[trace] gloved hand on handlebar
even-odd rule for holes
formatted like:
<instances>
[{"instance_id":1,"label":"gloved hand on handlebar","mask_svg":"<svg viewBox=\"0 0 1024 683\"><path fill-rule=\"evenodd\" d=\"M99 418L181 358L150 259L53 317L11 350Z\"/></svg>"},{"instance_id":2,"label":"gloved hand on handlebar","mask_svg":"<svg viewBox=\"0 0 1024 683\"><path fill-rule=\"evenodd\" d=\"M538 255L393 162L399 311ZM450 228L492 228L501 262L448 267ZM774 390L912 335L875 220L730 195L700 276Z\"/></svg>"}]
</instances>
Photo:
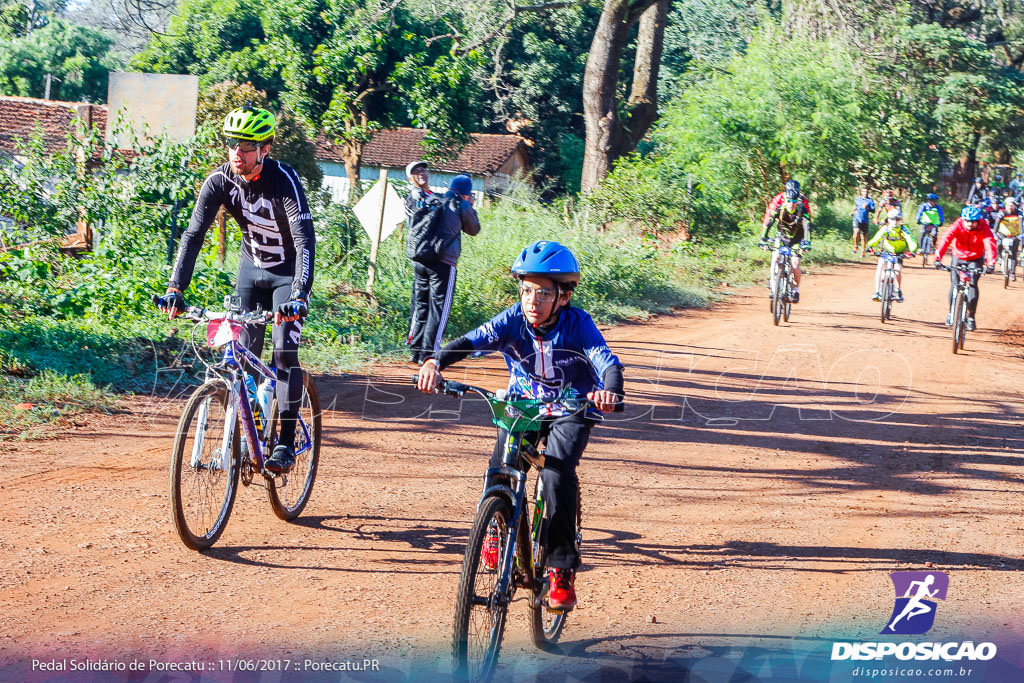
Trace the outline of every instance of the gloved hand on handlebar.
<instances>
[{"instance_id":1,"label":"gloved hand on handlebar","mask_svg":"<svg viewBox=\"0 0 1024 683\"><path fill-rule=\"evenodd\" d=\"M942 264L941 261L937 260L934 261L934 266L936 269L940 269L942 268Z\"/></svg>"},{"instance_id":2,"label":"gloved hand on handlebar","mask_svg":"<svg viewBox=\"0 0 1024 683\"><path fill-rule=\"evenodd\" d=\"M805 251L810 249L811 247L811 243L809 239L805 239L800 241L800 249Z\"/></svg>"},{"instance_id":3,"label":"gloved hand on handlebar","mask_svg":"<svg viewBox=\"0 0 1024 683\"><path fill-rule=\"evenodd\" d=\"M184 311L186 307L182 293L178 289L168 288L164 295L156 299L156 306L160 311L168 313L168 316L171 320Z\"/></svg>"},{"instance_id":4,"label":"gloved hand on handlebar","mask_svg":"<svg viewBox=\"0 0 1024 683\"><path fill-rule=\"evenodd\" d=\"M299 291L292 292L291 299L279 305L275 313L274 320L275 325L296 320L306 315L308 311L305 299Z\"/></svg>"},{"instance_id":5,"label":"gloved hand on handlebar","mask_svg":"<svg viewBox=\"0 0 1024 683\"><path fill-rule=\"evenodd\" d=\"M995 268L994 265L989 265L985 267L984 272L987 274L991 274L993 273Z\"/></svg>"},{"instance_id":6,"label":"gloved hand on handlebar","mask_svg":"<svg viewBox=\"0 0 1024 683\"><path fill-rule=\"evenodd\" d=\"M766 250L770 248L770 245L769 241L765 239L761 239L758 243L759 247Z\"/></svg>"}]
</instances>

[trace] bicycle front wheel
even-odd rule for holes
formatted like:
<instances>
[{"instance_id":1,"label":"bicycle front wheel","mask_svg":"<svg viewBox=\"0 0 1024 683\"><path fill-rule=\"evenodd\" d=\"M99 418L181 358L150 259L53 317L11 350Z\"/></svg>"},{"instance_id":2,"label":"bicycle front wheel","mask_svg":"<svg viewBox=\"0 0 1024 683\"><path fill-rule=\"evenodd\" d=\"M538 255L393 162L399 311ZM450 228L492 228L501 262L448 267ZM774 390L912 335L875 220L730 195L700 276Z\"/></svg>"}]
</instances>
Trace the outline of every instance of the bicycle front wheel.
<instances>
[{"instance_id":1,"label":"bicycle front wheel","mask_svg":"<svg viewBox=\"0 0 1024 683\"><path fill-rule=\"evenodd\" d=\"M1004 252L1001 264L1001 269L1004 280L1004 289L1008 287L1011 277L1013 273L1010 264L1009 254L1004 251Z\"/></svg>"},{"instance_id":2,"label":"bicycle front wheel","mask_svg":"<svg viewBox=\"0 0 1024 683\"><path fill-rule=\"evenodd\" d=\"M509 526L512 510L507 500L498 496L490 496L482 502L469 535L462 566L457 595L453 633L453 653L455 673L460 680L488 681L495 670L506 622L509 595L498 595L505 555L508 550ZM499 541L496 567L492 569L481 565L481 557L491 526L496 529Z\"/></svg>"},{"instance_id":3,"label":"bicycle front wheel","mask_svg":"<svg viewBox=\"0 0 1024 683\"><path fill-rule=\"evenodd\" d=\"M269 503L277 518L288 521L295 519L305 508L309 500L318 468L319 455L322 439L322 420L319 396L314 381L308 372L303 371L303 388L294 440L295 464L284 478L265 478ZM275 396L271 406L270 431L268 450L272 452L280 427L279 407Z\"/></svg>"},{"instance_id":4,"label":"bicycle front wheel","mask_svg":"<svg viewBox=\"0 0 1024 683\"><path fill-rule=\"evenodd\" d=\"M170 497L173 524L183 543L192 550L203 550L213 545L222 533L227 523L236 496L239 474L240 444L238 429L234 429L230 442L225 449L225 441L228 427L227 417L229 401L228 389L222 381L213 380L199 387L191 396L180 419L173 448L170 469Z\"/></svg>"},{"instance_id":5,"label":"bicycle front wheel","mask_svg":"<svg viewBox=\"0 0 1024 683\"><path fill-rule=\"evenodd\" d=\"M965 334L966 303L964 293L961 291L956 294L955 302L953 309L954 313L953 342L953 353L957 354L959 349L963 349L963 338Z\"/></svg>"},{"instance_id":6,"label":"bicycle front wheel","mask_svg":"<svg viewBox=\"0 0 1024 683\"><path fill-rule=\"evenodd\" d=\"M788 293L787 284L788 278L783 276L780 268L780 272L775 283L775 303L773 313L773 323L777 326L781 318Z\"/></svg>"},{"instance_id":7,"label":"bicycle front wheel","mask_svg":"<svg viewBox=\"0 0 1024 683\"><path fill-rule=\"evenodd\" d=\"M892 298L893 294L892 281L890 277L888 275L884 276L881 300L881 322L883 323L890 318L891 314Z\"/></svg>"}]
</instances>

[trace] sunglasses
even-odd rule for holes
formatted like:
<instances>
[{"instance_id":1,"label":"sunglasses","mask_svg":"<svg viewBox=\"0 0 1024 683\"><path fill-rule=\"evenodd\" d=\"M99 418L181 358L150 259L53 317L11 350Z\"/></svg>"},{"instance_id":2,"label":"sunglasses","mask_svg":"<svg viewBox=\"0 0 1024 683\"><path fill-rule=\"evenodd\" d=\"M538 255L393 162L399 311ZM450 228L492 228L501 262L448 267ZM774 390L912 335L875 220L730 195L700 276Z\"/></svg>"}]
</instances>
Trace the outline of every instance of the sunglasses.
<instances>
[{"instance_id":1,"label":"sunglasses","mask_svg":"<svg viewBox=\"0 0 1024 683\"><path fill-rule=\"evenodd\" d=\"M237 139L228 138L226 141L226 145L229 150L237 150L243 153L251 153L259 149L261 145L249 141L245 141Z\"/></svg>"},{"instance_id":2,"label":"sunglasses","mask_svg":"<svg viewBox=\"0 0 1024 683\"><path fill-rule=\"evenodd\" d=\"M537 288L527 284L521 284L519 288L519 293L522 298L527 299L531 298L540 303L544 303L552 301L556 298L557 292L554 288L544 287Z\"/></svg>"}]
</instances>

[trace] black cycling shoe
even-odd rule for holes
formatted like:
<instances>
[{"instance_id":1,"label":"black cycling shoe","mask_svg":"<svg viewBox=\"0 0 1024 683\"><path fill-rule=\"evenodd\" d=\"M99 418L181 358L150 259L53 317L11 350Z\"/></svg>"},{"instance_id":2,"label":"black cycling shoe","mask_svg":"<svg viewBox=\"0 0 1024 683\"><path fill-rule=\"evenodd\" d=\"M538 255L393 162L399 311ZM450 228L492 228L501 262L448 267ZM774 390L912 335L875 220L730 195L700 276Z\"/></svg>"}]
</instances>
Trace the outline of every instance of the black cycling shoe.
<instances>
[{"instance_id":1,"label":"black cycling shoe","mask_svg":"<svg viewBox=\"0 0 1024 683\"><path fill-rule=\"evenodd\" d=\"M800 296L799 292L791 292L790 297L790 302L793 303L799 303L800 300Z\"/></svg>"},{"instance_id":2,"label":"black cycling shoe","mask_svg":"<svg viewBox=\"0 0 1024 683\"><path fill-rule=\"evenodd\" d=\"M282 474L286 473L294 466L295 458L292 449L284 445L279 445L275 447L272 455L265 463L265 469L274 474Z\"/></svg>"},{"instance_id":3,"label":"black cycling shoe","mask_svg":"<svg viewBox=\"0 0 1024 683\"><path fill-rule=\"evenodd\" d=\"M975 331L976 327L975 318L968 318L966 322L966 329L969 331Z\"/></svg>"}]
</instances>

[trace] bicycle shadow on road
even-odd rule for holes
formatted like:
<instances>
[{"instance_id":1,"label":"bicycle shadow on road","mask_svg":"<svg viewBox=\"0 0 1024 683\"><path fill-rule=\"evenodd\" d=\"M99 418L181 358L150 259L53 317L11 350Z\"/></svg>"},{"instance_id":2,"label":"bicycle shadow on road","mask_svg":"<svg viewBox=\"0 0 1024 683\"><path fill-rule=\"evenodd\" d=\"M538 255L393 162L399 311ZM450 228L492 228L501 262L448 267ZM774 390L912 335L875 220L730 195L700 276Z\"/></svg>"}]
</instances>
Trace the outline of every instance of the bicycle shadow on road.
<instances>
[{"instance_id":1,"label":"bicycle shadow on road","mask_svg":"<svg viewBox=\"0 0 1024 683\"><path fill-rule=\"evenodd\" d=\"M675 566L705 570L740 568L841 574L859 572L896 571L909 565L967 570L1024 571L1024 559L998 555L914 548L880 548L845 546L785 545L769 542L735 540L717 545L674 545L645 542L643 535L617 530L584 528L583 569L623 566Z\"/></svg>"}]
</instances>

